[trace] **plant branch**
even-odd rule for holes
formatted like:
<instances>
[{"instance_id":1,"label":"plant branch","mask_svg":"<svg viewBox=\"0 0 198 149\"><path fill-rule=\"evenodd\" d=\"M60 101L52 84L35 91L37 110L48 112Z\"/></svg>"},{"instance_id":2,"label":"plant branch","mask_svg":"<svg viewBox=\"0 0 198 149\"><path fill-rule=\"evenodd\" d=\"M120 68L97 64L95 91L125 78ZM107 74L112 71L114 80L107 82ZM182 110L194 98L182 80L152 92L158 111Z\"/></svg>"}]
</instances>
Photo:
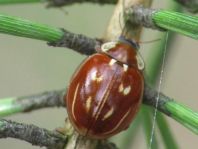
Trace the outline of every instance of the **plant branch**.
<instances>
[{"instance_id":1,"label":"plant branch","mask_svg":"<svg viewBox=\"0 0 198 149\"><path fill-rule=\"evenodd\" d=\"M63 148L65 144L67 139L66 136L64 136L56 132L50 131L43 128L40 128L34 125L30 125L24 124L2 119L0 119L0 138L6 138L8 137L15 138L26 141L32 144L32 145L36 145L42 147L44 146L53 149L61 149Z\"/></svg>"},{"instance_id":2,"label":"plant branch","mask_svg":"<svg viewBox=\"0 0 198 149\"><path fill-rule=\"evenodd\" d=\"M130 8L126 11L128 18L131 22L136 24L140 24L146 27L153 28L161 30L168 30L183 34L183 35L196 39L198 39L198 17L196 16L192 16L181 13L171 11L161 10L150 9L144 8L140 6L135 6Z\"/></svg>"},{"instance_id":3,"label":"plant branch","mask_svg":"<svg viewBox=\"0 0 198 149\"><path fill-rule=\"evenodd\" d=\"M56 47L66 47L72 49L73 49L77 52L82 53L80 54L90 55L96 52L97 47L100 47L102 40L97 39L93 39L80 34L77 34L71 33L63 29L61 30L65 33L64 34L61 39L55 42L51 42L47 44Z\"/></svg>"},{"instance_id":4,"label":"plant branch","mask_svg":"<svg viewBox=\"0 0 198 149\"><path fill-rule=\"evenodd\" d=\"M68 31L61 29L38 23L37 23L16 17L5 15L0 14L0 33L8 34L17 36L30 38L47 41L49 45L55 46L66 47L72 49L74 49L79 52L83 54L91 54L95 52L95 48L100 44L100 41L95 39L90 38L86 36L79 34L72 33Z\"/></svg>"},{"instance_id":5,"label":"plant branch","mask_svg":"<svg viewBox=\"0 0 198 149\"><path fill-rule=\"evenodd\" d=\"M159 100L157 109L168 116L173 118L181 124L183 125L196 134L198 134L198 112L196 112L185 106L176 102L171 98L161 93L160 92L159 99L161 100ZM147 86L146 86L144 94L144 98L143 103L150 106L155 107L157 96L158 92L154 90Z\"/></svg>"},{"instance_id":6,"label":"plant branch","mask_svg":"<svg viewBox=\"0 0 198 149\"><path fill-rule=\"evenodd\" d=\"M35 95L27 96L16 98L5 98L0 100L0 117L3 117L11 114L23 112L27 112L38 109L46 107L53 107L58 106L56 107L64 106L64 102L63 98L64 96L65 90L61 90L57 91L46 92L39 94Z\"/></svg>"},{"instance_id":7,"label":"plant branch","mask_svg":"<svg viewBox=\"0 0 198 149\"><path fill-rule=\"evenodd\" d=\"M64 90L59 90L61 91L56 91L41 93L41 94L23 97L15 98L11 98L13 102L6 102L9 98L5 99L1 99L0 102L1 100L5 101L0 103L0 109L4 109L4 107L7 107L11 109L0 110L0 115L2 116L9 115L20 112L27 112L41 108L47 107L60 106L65 106L63 98ZM160 93L158 106L158 110L167 115L173 118L183 125L187 127L196 134L198 131L198 113L193 111L186 107L176 102L171 98L168 97L161 93ZM156 99L158 92L150 87L146 86L145 88L143 102L145 104L151 106L155 108L156 103ZM24 107L17 111L17 112L12 109L12 108L16 108L14 107ZM13 113L10 112L6 113L6 111L12 111ZM39 103L42 103L42 106L39 105Z\"/></svg>"},{"instance_id":8,"label":"plant branch","mask_svg":"<svg viewBox=\"0 0 198 149\"><path fill-rule=\"evenodd\" d=\"M83 3L87 2L91 3L95 3L103 5L104 4L116 4L117 2L117 0L0 0L0 5L5 4L15 4L28 3L45 2L49 3L47 5L47 7L60 7L73 4L76 3Z\"/></svg>"},{"instance_id":9,"label":"plant branch","mask_svg":"<svg viewBox=\"0 0 198 149\"><path fill-rule=\"evenodd\" d=\"M78 135L71 127L71 125L69 121L65 121L65 128L61 128L64 132L59 133L58 131L50 131L46 129L42 128L40 128L34 125L30 125L19 123L12 121L8 120L0 119L0 138L9 138L7 137L23 140L37 146L43 147L47 147L49 149L69 149L74 148L75 145L75 149L117 149L115 145L114 144L104 140L94 140Z\"/></svg>"},{"instance_id":10,"label":"plant branch","mask_svg":"<svg viewBox=\"0 0 198 149\"><path fill-rule=\"evenodd\" d=\"M94 53L97 46L101 44L102 41L100 40L93 39L83 35L79 34L75 34L65 30L38 23L37 23L16 17L5 15L0 14L0 32L2 33L14 35L22 37L32 38L35 39L47 41L50 45L62 47L66 47L72 49L74 49L79 52L83 54L90 54ZM187 24L183 23L185 25L180 24L178 27L177 31L182 31L182 33L190 35L192 32L192 37L196 39L198 35L198 21L197 17L193 17L189 18L187 16L183 18L188 18L189 21L185 21L183 22L188 22ZM111 35L109 34L105 35L104 39L109 40L114 40L121 34L121 30L117 31L116 30L116 26L108 26L110 27L106 30L110 30L108 31L115 34L116 35ZM131 35L130 40L133 36L137 42L139 39L140 29L137 29L135 33L131 32L127 33ZM150 15L153 16L157 20L161 17L160 13L168 13L165 11L160 11L153 14L160 14L158 15ZM174 28L173 26L170 26L170 22L165 21L165 25L167 22L169 28ZM134 22L138 22L136 18ZM151 21L146 21L147 23L142 24L146 24ZM143 9L139 7L138 7L138 9ZM179 20L182 21L181 17ZM170 15L168 18L172 17ZM120 25L117 25L117 29L118 27ZM142 20L142 19L139 19L139 21ZM163 21L161 24L163 25ZM177 20L179 19L174 19Z\"/></svg>"},{"instance_id":11,"label":"plant branch","mask_svg":"<svg viewBox=\"0 0 198 149\"><path fill-rule=\"evenodd\" d=\"M87 2L101 4L116 4L118 0L47 0L48 2L48 6L51 7L59 7L67 5L70 5L76 3L82 3Z\"/></svg>"}]
</instances>

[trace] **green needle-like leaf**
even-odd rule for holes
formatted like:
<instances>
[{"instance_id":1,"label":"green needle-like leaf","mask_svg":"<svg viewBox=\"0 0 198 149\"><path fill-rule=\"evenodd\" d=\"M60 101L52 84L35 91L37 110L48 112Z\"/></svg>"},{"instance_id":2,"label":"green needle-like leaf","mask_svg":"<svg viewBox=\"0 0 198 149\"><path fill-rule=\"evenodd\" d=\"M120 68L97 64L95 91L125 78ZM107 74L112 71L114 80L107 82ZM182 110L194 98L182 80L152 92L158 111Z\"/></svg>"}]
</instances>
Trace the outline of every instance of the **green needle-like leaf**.
<instances>
[{"instance_id":1,"label":"green needle-like leaf","mask_svg":"<svg viewBox=\"0 0 198 149\"><path fill-rule=\"evenodd\" d=\"M22 112L23 111L23 107L22 107L19 105L12 103L17 99L13 98L4 98L6 99L1 99L0 102L0 118L5 116L10 115L14 113Z\"/></svg>"},{"instance_id":2,"label":"green needle-like leaf","mask_svg":"<svg viewBox=\"0 0 198 149\"><path fill-rule=\"evenodd\" d=\"M60 29L46 25L29 21L27 20L16 17L0 14L0 32L3 33L19 36L24 37L37 39L46 41L50 42L54 42L58 40L63 36L64 32Z\"/></svg>"},{"instance_id":3,"label":"green needle-like leaf","mask_svg":"<svg viewBox=\"0 0 198 149\"><path fill-rule=\"evenodd\" d=\"M190 129L195 133L198 134L198 112L195 112L193 111L189 108L183 105L177 103L173 101L171 102L167 102L165 105L165 106L170 113L171 117L172 117L177 121L181 123L186 127Z\"/></svg>"},{"instance_id":4,"label":"green needle-like leaf","mask_svg":"<svg viewBox=\"0 0 198 149\"><path fill-rule=\"evenodd\" d=\"M152 18L157 26L161 27L161 28L180 33L195 39L198 39L198 17L196 16L192 16L177 12L163 10L159 10L154 13L153 14Z\"/></svg>"}]
</instances>

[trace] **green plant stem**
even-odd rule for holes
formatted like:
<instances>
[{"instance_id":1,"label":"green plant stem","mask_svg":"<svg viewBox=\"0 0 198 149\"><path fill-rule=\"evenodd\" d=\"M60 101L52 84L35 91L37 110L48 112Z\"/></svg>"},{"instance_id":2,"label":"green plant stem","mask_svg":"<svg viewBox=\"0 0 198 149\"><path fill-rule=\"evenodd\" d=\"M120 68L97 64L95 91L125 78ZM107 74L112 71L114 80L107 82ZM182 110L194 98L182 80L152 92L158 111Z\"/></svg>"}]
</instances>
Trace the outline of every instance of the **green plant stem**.
<instances>
[{"instance_id":1,"label":"green plant stem","mask_svg":"<svg viewBox=\"0 0 198 149\"><path fill-rule=\"evenodd\" d=\"M164 29L177 32L195 39L198 39L198 17L196 16L192 16L177 12L162 10L160 10L153 13L152 17L155 24L160 27Z\"/></svg>"},{"instance_id":2,"label":"green plant stem","mask_svg":"<svg viewBox=\"0 0 198 149\"><path fill-rule=\"evenodd\" d=\"M28 3L41 2L41 0L0 0L0 5L5 4L15 4L24 3Z\"/></svg>"},{"instance_id":3,"label":"green plant stem","mask_svg":"<svg viewBox=\"0 0 198 149\"><path fill-rule=\"evenodd\" d=\"M120 137L117 139L122 140L121 142L120 149L131 149L131 144L132 146L135 140L135 138L140 130L141 122L142 124L141 113L141 108L140 111L137 115L134 120L131 124L127 130L127 133L122 137L124 138L120 138Z\"/></svg>"},{"instance_id":4,"label":"green plant stem","mask_svg":"<svg viewBox=\"0 0 198 149\"><path fill-rule=\"evenodd\" d=\"M170 129L168 124L167 121L164 116L158 116L160 115L159 114L163 115L160 113L157 113L158 115L156 118L156 120L158 123L158 127L161 132L162 133L160 133L164 142L165 148L168 149L170 148L170 145L172 149L177 149L178 147L176 143L174 141L173 134L172 136L171 127ZM171 138L167 139L167 136ZM163 131L160 130L163 129Z\"/></svg>"},{"instance_id":5,"label":"green plant stem","mask_svg":"<svg viewBox=\"0 0 198 149\"><path fill-rule=\"evenodd\" d=\"M166 107L167 111L169 111L172 118L173 118L177 121L181 123L186 127L188 128L196 134L198 135L198 112L194 112L189 108L183 105L177 103L173 101L172 101L165 103L165 109Z\"/></svg>"},{"instance_id":6,"label":"green plant stem","mask_svg":"<svg viewBox=\"0 0 198 149\"><path fill-rule=\"evenodd\" d=\"M41 23L36 23L23 19L16 17L0 14L0 32L2 33L14 35L24 37L36 39L42 40L50 42L55 42L61 39L64 34L64 32L60 29L46 25L40 24Z\"/></svg>"},{"instance_id":7,"label":"green plant stem","mask_svg":"<svg viewBox=\"0 0 198 149\"><path fill-rule=\"evenodd\" d=\"M152 123L153 125L152 121L152 117L151 110L150 108L143 105L142 104L141 111L141 115L143 124L144 134L145 132L145 137L147 142L145 143L147 143L147 147L149 147L151 135ZM155 133L153 136L153 138L152 149L158 149L159 147L158 148L158 143L157 138Z\"/></svg>"},{"instance_id":8,"label":"green plant stem","mask_svg":"<svg viewBox=\"0 0 198 149\"><path fill-rule=\"evenodd\" d=\"M167 149L169 149L171 147L173 149L177 149L179 148L173 134L172 133L168 123L166 119L163 114L158 112L157 115L156 119L158 128L159 128L161 137L162 137L162 139L166 148Z\"/></svg>"},{"instance_id":9,"label":"green plant stem","mask_svg":"<svg viewBox=\"0 0 198 149\"><path fill-rule=\"evenodd\" d=\"M171 31L176 32L195 39L198 39L198 18L197 16L193 16L187 15L186 14L173 11L160 10L150 9L139 6L135 6L133 7L126 10L126 11L128 18L129 21L134 24L140 24L146 27L157 29L163 31Z\"/></svg>"}]
</instances>

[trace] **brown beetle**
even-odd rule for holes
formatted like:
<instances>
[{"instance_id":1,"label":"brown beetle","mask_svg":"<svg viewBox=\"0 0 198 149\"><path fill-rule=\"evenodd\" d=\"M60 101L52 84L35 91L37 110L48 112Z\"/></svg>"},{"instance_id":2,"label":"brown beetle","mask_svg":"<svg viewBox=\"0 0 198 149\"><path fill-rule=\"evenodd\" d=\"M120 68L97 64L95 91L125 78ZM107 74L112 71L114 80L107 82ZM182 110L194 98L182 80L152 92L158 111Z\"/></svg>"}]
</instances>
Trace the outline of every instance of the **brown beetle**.
<instances>
[{"instance_id":1,"label":"brown beetle","mask_svg":"<svg viewBox=\"0 0 198 149\"><path fill-rule=\"evenodd\" d=\"M88 137L98 139L102 139L107 138L120 132L128 127L133 119L139 108L141 101L143 93L144 85L144 81L142 73L143 67L144 69L144 64L140 56L137 51L138 46L133 42L125 39L121 37L118 41L114 42L110 42L106 43L101 46L101 51L89 57L85 60L74 74L67 92L66 100L68 116L74 127L80 134Z\"/></svg>"}]
</instances>

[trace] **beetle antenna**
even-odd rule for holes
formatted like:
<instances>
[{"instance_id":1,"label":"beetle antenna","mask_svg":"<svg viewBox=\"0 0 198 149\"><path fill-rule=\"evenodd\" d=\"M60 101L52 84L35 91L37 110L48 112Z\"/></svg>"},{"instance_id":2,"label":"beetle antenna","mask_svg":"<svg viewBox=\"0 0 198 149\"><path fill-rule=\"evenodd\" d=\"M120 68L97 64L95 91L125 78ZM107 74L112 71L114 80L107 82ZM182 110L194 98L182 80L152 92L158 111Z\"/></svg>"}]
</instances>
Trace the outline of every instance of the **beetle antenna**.
<instances>
[{"instance_id":1,"label":"beetle antenna","mask_svg":"<svg viewBox=\"0 0 198 149\"><path fill-rule=\"evenodd\" d=\"M121 36L125 36L127 32L127 26L126 28L127 24L125 17L125 10L124 12L125 8L125 0L123 0L122 3L122 13L121 12L119 16L119 21L121 27L122 33L121 31ZM121 25L122 23L121 22L121 18L123 20L124 24L124 26ZM121 13L122 14L122 18L121 15Z\"/></svg>"},{"instance_id":2,"label":"beetle antenna","mask_svg":"<svg viewBox=\"0 0 198 149\"><path fill-rule=\"evenodd\" d=\"M119 13L119 24L121 31L121 37L123 35L123 31L124 27L122 26L121 19L121 13Z\"/></svg>"},{"instance_id":3,"label":"beetle antenna","mask_svg":"<svg viewBox=\"0 0 198 149\"><path fill-rule=\"evenodd\" d=\"M162 40L161 38L157 38L159 39L155 39L146 41L139 41L136 43L140 44L144 44L156 42Z\"/></svg>"}]
</instances>

